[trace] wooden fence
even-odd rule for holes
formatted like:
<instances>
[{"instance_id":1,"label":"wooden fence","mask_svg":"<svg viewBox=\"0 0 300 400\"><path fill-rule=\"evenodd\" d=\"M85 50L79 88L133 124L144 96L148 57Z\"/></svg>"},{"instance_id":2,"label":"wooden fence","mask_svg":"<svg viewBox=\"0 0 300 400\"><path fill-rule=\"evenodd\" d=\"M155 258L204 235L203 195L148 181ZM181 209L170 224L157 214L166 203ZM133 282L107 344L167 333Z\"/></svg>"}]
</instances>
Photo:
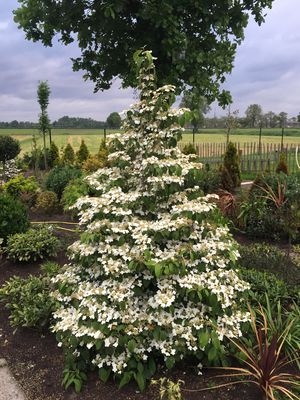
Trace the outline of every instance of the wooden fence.
<instances>
[{"instance_id":1,"label":"wooden fence","mask_svg":"<svg viewBox=\"0 0 300 400\"><path fill-rule=\"evenodd\" d=\"M263 143L259 146L258 142L251 142L247 143L234 143L236 146L240 155L241 172L253 173L262 172L267 170L273 172L276 168L282 152L285 154L290 173L293 173L299 171L296 161L295 155L298 144L296 143L292 143L286 144L282 147L280 143L276 144L272 143ZM215 166L221 165L223 163L223 159L226 149L226 143L197 143L195 146L197 154L203 163ZM180 143L180 148L183 149L185 144ZM300 145L299 147L299 154L300 152Z\"/></svg>"}]
</instances>

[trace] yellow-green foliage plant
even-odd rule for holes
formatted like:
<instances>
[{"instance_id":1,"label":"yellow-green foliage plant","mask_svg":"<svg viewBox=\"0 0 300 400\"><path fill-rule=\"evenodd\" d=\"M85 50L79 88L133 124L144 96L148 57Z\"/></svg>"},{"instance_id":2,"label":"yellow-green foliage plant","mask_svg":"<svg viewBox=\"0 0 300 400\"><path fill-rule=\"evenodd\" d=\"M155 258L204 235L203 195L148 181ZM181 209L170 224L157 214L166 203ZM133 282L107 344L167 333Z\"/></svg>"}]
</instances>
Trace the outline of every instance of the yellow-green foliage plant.
<instances>
[{"instance_id":1,"label":"yellow-green foliage plant","mask_svg":"<svg viewBox=\"0 0 300 400\"><path fill-rule=\"evenodd\" d=\"M87 160L90 154L86 144L84 140L81 140L81 144L79 149L76 154L76 159L79 164L81 164Z\"/></svg>"},{"instance_id":2,"label":"yellow-green foliage plant","mask_svg":"<svg viewBox=\"0 0 300 400\"><path fill-rule=\"evenodd\" d=\"M85 232L70 248L70 265L52 281L58 286L55 295L58 303L53 330L67 354L67 365L64 382L66 386L82 377L79 373L97 368L100 378L105 382L112 373L121 387L133 379L142 391L155 372L162 359L168 368L184 358L194 356L206 364L218 365L224 361L224 336L237 337L241 335L241 324L250 317L241 308L240 298L249 285L240 279L233 268L238 257L237 246L223 223L214 201L215 195L204 196L197 184L203 166L196 161L195 155L184 155L177 146L190 110L170 108L175 100L176 87L169 85L157 88L153 59L150 52L138 52L135 56L140 72L139 79L140 101L127 112L122 133L109 136L109 167L100 169L86 179L89 185L100 194L96 197L87 196L79 199L74 206L79 209L80 223Z\"/></svg>"}]
</instances>

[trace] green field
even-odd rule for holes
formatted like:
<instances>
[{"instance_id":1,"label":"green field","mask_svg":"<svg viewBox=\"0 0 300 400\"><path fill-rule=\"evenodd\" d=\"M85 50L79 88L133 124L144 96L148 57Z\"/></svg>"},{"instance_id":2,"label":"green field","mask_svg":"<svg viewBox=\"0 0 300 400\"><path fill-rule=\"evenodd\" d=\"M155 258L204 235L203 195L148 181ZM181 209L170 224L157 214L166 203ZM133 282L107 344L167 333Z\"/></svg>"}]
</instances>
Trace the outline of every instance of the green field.
<instances>
[{"instance_id":1,"label":"green field","mask_svg":"<svg viewBox=\"0 0 300 400\"><path fill-rule=\"evenodd\" d=\"M91 153L96 153L99 148L100 142L103 137L103 130L91 129L52 129L52 138L59 148L64 147L68 142L77 150L82 139L84 139ZM0 129L0 135L10 135L21 141L22 152L30 152L32 148L32 137L35 133L39 145L42 145L41 138L37 130L29 129ZM203 129L195 135L195 143L220 143L226 141L226 131L221 129ZM258 142L258 129L238 129L231 133L231 140L242 144L246 142ZM262 143L281 143L281 129L264 129L262 133ZM300 129L290 128L285 130L284 143L300 143ZM192 134L188 132L183 135L183 142L192 142ZM107 134L112 133L115 131L108 131Z\"/></svg>"}]
</instances>

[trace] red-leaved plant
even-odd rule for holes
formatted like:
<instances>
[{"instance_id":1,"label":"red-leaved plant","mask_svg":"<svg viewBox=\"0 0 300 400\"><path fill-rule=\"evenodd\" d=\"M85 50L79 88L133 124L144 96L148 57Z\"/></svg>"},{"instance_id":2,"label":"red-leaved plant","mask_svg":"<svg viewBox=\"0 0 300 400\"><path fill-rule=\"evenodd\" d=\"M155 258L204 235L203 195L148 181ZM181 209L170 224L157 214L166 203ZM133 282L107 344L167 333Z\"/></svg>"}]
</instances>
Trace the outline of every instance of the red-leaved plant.
<instances>
[{"instance_id":1,"label":"red-leaved plant","mask_svg":"<svg viewBox=\"0 0 300 400\"><path fill-rule=\"evenodd\" d=\"M249 379L242 379L232 382L216 386L214 388L232 385L240 383L252 383L258 386L262 392L262 398L265 400L276 400L276 392L281 394L292 400L300 398L293 389L300 386L299 380L300 375L295 373L287 372L287 367L300 357L297 357L293 360L289 359L284 355L282 350L292 325L293 321L291 321L282 333L274 334L270 340L268 338L268 329L267 318L261 306L257 312L260 316L262 322L256 322L255 314L251 308L249 308L251 316L251 326L256 338L256 344L251 350L244 345L242 340L230 339L244 357L240 359L245 366L241 367L224 367L218 368L232 371L232 373L220 375L217 377L244 377Z\"/></svg>"}]
</instances>

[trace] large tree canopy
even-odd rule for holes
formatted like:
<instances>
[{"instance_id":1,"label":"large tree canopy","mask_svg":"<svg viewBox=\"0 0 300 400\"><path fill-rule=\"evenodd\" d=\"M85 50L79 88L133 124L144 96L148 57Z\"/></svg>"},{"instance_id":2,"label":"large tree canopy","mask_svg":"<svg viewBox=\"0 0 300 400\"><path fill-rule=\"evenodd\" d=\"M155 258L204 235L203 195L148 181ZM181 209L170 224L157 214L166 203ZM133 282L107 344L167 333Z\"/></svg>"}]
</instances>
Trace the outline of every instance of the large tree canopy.
<instances>
[{"instance_id":1,"label":"large tree canopy","mask_svg":"<svg viewBox=\"0 0 300 400\"><path fill-rule=\"evenodd\" d=\"M19 0L20 6L15 12L15 20L26 33L26 38L35 41L40 41L47 46L51 46L53 38L58 34L62 42L67 45L77 39L81 52L81 56L73 60L74 70L86 70L85 78L95 82L95 91L109 88L114 77L121 78L124 86L136 86L136 69L131 55L139 48L153 49L153 55L157 57L157 76L159 84L171 83L182 89L187 85L197 89L210 100L218 99L221 104L227 103L230 97L228 93L220 91L220 84L224 82L226 73L231 72L237 46L244 38L244 29L247 25L250 13L260 25L264 20L265 8L272 6L273 0L184 0L117 0L108 0L104 1L94 0Z\"/></svg>"}]
</instances>

